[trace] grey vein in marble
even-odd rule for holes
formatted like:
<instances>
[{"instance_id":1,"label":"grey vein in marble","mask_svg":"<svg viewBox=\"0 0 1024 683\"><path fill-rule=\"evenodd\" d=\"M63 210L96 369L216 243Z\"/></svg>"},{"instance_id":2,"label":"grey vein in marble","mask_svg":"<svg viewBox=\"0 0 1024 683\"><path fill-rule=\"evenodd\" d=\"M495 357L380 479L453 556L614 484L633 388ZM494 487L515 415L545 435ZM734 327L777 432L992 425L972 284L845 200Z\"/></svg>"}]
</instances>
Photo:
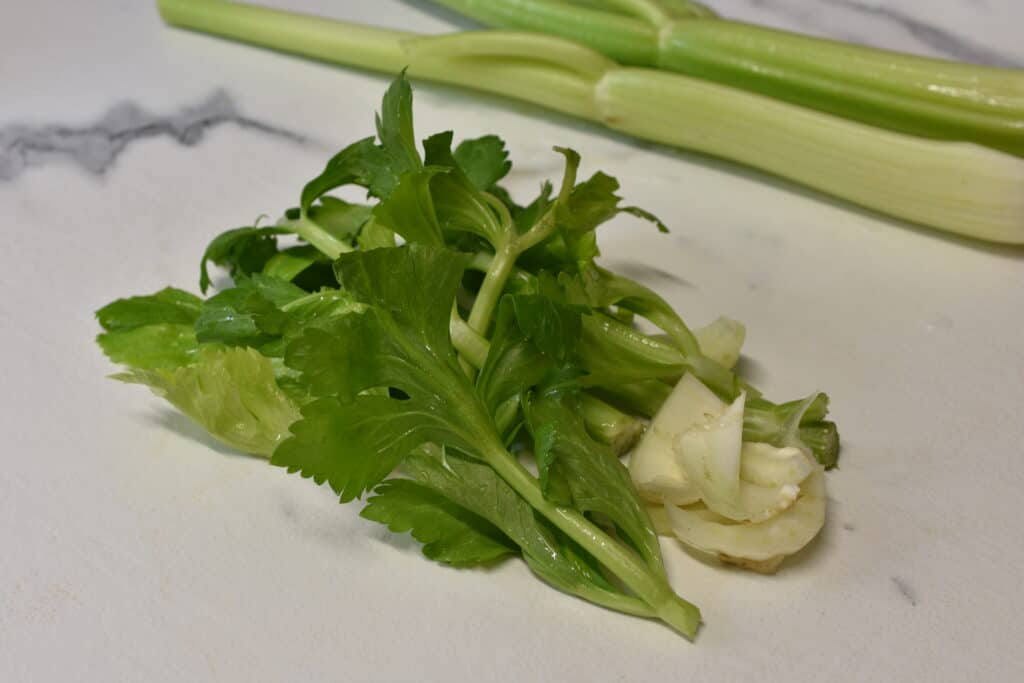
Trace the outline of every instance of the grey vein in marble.
<instances>
[{"instance_id":1,"label":"grey vein in marble","mask_svg":"<svg viewBox=\"0 0 1024 683\"><path fill-rule=\"evenodd\" d=\"M869 4L860 0L820 0L825 4L841 7L859 13L872 15L898 23L908 33L922 43L937 51L963 61L996 66L1015 68L1024 66L1024 62L1009 57L989 48L969 41L946 30L884 5Z\"/></svg>"},{"instance_id":2,"label":"grey vein in marble","mask_svg":"<svg viewBox=\"0 0 1024 683\"><path fill-rule=\"evenodd\" d=\"M819 19L819 5L830 6L853 14L872 18L880 22L894 24L921 44L949 58L994 66L1017 68L1024 66L1024 61L979 44L926 21L882 4L860 0L818 0L812 3L801 0L794 2L783 0L742 0L747 5L775 13L806 29L849 42L867 44L874 44L862 31L851 31L829 13L827 24Z\"/></svg>"},{"instance_id":3,"label":"grey vein in marble","mask_svg":"<svg viewBox=\"0 0 1024 683\"><path fill-rule=\"evenodd\" d=\"M122 152L134 142L151 137L168 136L184 146L192 146L199 143L208 129L227 123L298 143L306 143L308 139L297 133L242 115L228 93L218 90L199 103L169 115L151 114L132 102L117 104L94 123L76 127L57 124L31 125L13 124L0 128L0 182L13 180L29 168L70 160L89 173L102 176L113 166Z\"/></svg>"},{"instance_id":4,"label":"grey vein in marble","mask_svg":"<svg viewBox=\"0 0 1024 683\"><path fill-rule=\"evenodd\" d=\"M910 604L913 608L917 606L917 599L913 590L905 581L897 577L893 576L891 579L894 585L900 593Z\"/></svg>"}]
</instances>

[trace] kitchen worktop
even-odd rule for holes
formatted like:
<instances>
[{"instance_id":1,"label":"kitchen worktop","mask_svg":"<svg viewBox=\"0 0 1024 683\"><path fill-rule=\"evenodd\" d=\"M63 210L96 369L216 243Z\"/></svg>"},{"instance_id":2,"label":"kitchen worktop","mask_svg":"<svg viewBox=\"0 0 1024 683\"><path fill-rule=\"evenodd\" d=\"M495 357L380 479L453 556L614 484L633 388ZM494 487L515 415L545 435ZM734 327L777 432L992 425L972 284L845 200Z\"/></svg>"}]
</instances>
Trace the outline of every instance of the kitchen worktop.
<instances>
[{"instance_id":1,"label":"kitchen worktop","mask_svg":"<svg viewBox=\"0 0 1024 683\"><path fill-rule=\"evenodd\" d=\"M508 185L521 197L560 172L553 144L581 150L586 173L600 168L620 178L626 199L659 214L673 230L668 236L622 218L600 238L606 264L658 289L696 326L724 313L747 324L744 372L773 399L826 390L844 440L841 468L828 476L830 518L820 539L772 578L699 562L665 538L666 559L675 588L702 608L706 624L693 646L660 625L608 612L548 589L516 561L488 571L455 571L423 560L414 542L358 517L358 504L340 506L329 490L219 446L143 389L105 379L114 369L93 345L95 309L121 295L149 293L172 283L196 291L198 255L214 234L294 205L301 187L340 146L368 135L388 77L322 65L164 27L150 1L36 2L0 6L0 223L5 240L0 258L0 434L0 681L732 681L1007 681L1024 679L1019 617L1024 610L1024 544L1017 520L1024 481L1024 252L947 237L877 217L731 165L631 141L533 108L416 82L416 128L420 136L453 127L460 138L495 132L506 138L516 165ZM710 4L729 17L928 55L1024 67L1024 3L1007 0L716 0ZM423 1L277 0L279 6L429 34L471 25Z\"/></svg>"}]
</instances>

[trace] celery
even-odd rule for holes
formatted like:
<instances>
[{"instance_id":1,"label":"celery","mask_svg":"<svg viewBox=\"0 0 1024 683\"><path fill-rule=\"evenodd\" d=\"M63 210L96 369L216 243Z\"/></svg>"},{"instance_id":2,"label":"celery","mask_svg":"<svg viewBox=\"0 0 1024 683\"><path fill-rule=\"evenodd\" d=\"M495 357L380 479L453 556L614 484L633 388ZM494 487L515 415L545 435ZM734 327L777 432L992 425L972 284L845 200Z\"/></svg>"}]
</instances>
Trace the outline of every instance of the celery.
<instances>
[{"instance_id":1,"label":"celery","mask_svg":"<svg viewBox=\"0 0 1024 683\"><path fill-rule=\"evenodd\" d=\"M624 64L658 68L721 83L879 127L930 138L972 142L1024 157L1024 74L1019 70L950 62L832 41L713 17L692 3L649 0L607 0L588 3L594 7L581 7L559 0L436 0L440 4L495 27L553 33L585 44Z\"/></svg>"},{"instance_id":2,"label":"celery","mask_svg":"<svg viewBox=\"0 0 1024 683\"><path fill-rule=\"evenodd\" d=\"M432 38L220 0L159 0L163 17L172 24L326 61L394 73L407 66L411 75L496 93L603 124L638 137L717 156L757 168L882 213L938 229L995 242L1024 244L1024 160L973 144L936 141L885 130L706 81L650 69L623 67L577 43L533 34L502 32L478 32Z\"/></svg>"}]
</instances>

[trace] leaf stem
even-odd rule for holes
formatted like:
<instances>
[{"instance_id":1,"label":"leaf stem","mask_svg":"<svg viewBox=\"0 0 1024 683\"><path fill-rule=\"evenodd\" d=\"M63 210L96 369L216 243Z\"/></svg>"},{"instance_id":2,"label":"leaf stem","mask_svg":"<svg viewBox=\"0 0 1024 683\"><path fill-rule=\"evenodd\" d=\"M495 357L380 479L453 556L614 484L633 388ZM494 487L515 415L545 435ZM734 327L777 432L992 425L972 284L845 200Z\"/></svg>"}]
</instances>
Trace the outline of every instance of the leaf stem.
<instances>
[{"instance_id":1,"label":"leaf stem","mask_svg":"<svg viewBox=\"0 0 1024 683\"><path fill-rule=\"evenodd\" d=\"M476 369L483 368L489 349L489 341L472 328L462 319L457 310L453 309L450 322L450 332L452 343L458 353Z\"/></svg>"},{"instance_id":2,"label":"leaf stem","mask_svg":"<svg viewBox=\"0 0 1024 683\"><path fill-rule=\"evenodd\" d=\"M701 621L699 609L674 593L666 580L653 574L647 565L634 553L607 535L578 512L554 505L544 497L537 481L521 464L498 443L484 450L483 456L496 472L534 508L599 561L651 608L658 617L687 638L693 638Z\"/></svg>"},{"instance_id":3,"label":"leaf stem","mask_svg":"<svg viewBox=\"0 0 1024 683\"><path fill-rule=\"evenodd\" d=\"M486 336L491 320L508 278L514 268L518 252L513 245L509 245L496 253L489 267L470 312L468 323L471 328L480 334Z\"/></svg>"},{"instance_id":4,"label":"leaf stem","mask_svg":"<svg viewBox=\"0 0 1024 683\"><path fill-rule=\"evenodd\" d=\"M353 251L353 247L345 242L335 237L302 213L298 219L292 220L285 219L279 222L279 226L290 230L333 260L338 258L341 254Z\"/></svg>"}]
</instances>

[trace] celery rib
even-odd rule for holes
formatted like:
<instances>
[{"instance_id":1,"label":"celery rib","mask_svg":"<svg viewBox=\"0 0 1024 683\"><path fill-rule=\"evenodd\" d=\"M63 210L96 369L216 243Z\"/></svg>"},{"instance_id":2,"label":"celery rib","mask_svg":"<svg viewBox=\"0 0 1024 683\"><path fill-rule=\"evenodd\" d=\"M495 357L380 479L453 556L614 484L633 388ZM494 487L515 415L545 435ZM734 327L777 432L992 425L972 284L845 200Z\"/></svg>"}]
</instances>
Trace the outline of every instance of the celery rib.
<instances>
[{"instance_id":1,"label":"celery rib","mask_svg":"<svg viewBox=\"0 0 1024 683\"><path fill-rule=\"evenodd\" d=\"M1024 71L953 62L838 42L719 18L694 3L665 0L593 0L587 9L554 0L437 0L439 4L493 27L534 31L558 35L585 44L626 65L657 68L712 81L883 128L936 139L971 142L1024 157ZM643 32L632 24L641 20L653 33Z\"/></svg>"},{"instance_id":2,"label":"celery rib","mask_svg":"<svg viewBox=\"0 0 1024 683\"><path fill-rule=\"evenodd\" d=\"M638 137L720 157L766 171L884 214L941 230L999 243L1024 244L1024 160L973 144L931 140L875 128L766 97L672 73L646 69L609 66L599 78L591 67L586 76L565 66L530 49L529 40L513 41L504 32L499 56L476 57L464 50L459 57L427 56L429 40L418 41L411 54L402 45L417 35L219 0L159 0L160 9L168 23L325 61L393 73L407 66L411 75L507 96L592 121ZM487 33L475 33L474 41L487 40ZM565 50L583 49L569 42Z\"/></svg>"}]
</instances>

